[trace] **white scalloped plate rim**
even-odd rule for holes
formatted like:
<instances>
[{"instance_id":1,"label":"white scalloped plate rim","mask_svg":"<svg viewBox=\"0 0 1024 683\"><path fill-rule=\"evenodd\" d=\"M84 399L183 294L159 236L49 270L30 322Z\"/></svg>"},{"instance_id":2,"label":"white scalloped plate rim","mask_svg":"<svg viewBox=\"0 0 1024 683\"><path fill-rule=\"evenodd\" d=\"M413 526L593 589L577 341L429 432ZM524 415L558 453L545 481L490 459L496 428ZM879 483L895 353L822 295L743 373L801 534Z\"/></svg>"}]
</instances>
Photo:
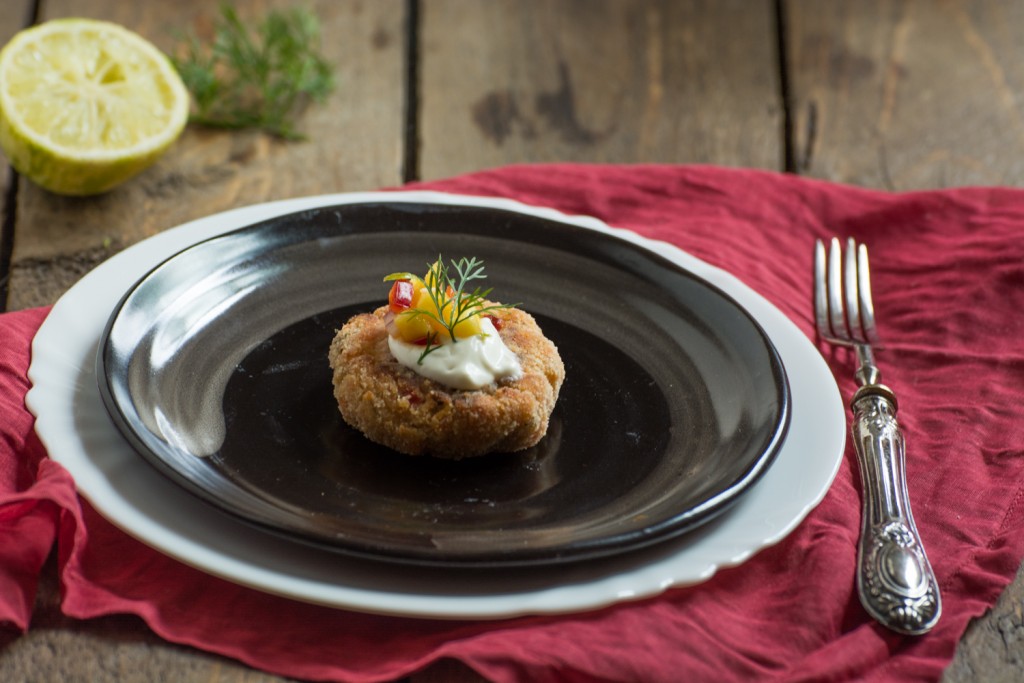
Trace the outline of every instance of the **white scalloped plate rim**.
<instances>
[{"instance_id":1,"label":"white scalloped plate rim","mask_svg":"<svg viewBox=\"0 0 1024 683\"><path fill-rule=\"evenodd\" d=\"M738 566L754 554L786 537L825 496L839 468L845 446L845 412L835 380L815 346L783 313L737 278L669 244L609 226L592 217L573 216L507 199L420 191L338 193L248 206L205 217L160 233L118 253L86 275L57 302L34 339L27 406L36 417L36 430L51 457L71 472L80 494L104 517L130 535L170 557L215 576L257 590L318 605L378 614L428 618L498 619L530 614L558 614L596 609L623 601L653 597L671 588L700 584L722 568ZM365 561L292 542L252 528L199 501L162 476L132 450L107 416L97 389L94 364L96 348L107 319L125 291L157 264L196 242L279 215L333 205L372 202L412 202L483 207L518 212L609 234L660 254L731 295L761 325L783 359L792 391L792 417L786 440L773 465L728 513L692 534L636 553L573 565L521 570L456 571L430 568L418 569Z\"/></svg>"}]
</instances>

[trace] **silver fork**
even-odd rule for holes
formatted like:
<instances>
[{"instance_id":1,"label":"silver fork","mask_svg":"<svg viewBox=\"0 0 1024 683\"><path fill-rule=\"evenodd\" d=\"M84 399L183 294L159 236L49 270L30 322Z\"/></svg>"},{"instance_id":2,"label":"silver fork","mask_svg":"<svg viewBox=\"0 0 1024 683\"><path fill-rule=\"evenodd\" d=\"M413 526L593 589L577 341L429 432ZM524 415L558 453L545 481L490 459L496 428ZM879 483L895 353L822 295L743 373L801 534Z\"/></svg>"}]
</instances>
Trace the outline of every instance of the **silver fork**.
<instances>
[{"instance_id":1,"label":"silver fork","mask_svg":"<svg viewBox=\"0 0 1024 683\"><path fill-rule=\"evenodd\" d=\"M854 348L859 362L855 375L860 385L850 402L853 415L852 431L861 475L863 495L861 536L858 551L857 585L861 603L871 616L892 630L911 635L924 634L935 625L941 613L940 591L913 519L906 484L904 438L896 418L897 402L892 390L880 383L880 373L874 361L872 346L879 343L871 295L867 248L849 238L844 258L839 240L833 237L827 255L825 242L816 241L814 270L815 284L814 294L816 325L819 336L828 342Z\"/></svg>"}]
</instances>

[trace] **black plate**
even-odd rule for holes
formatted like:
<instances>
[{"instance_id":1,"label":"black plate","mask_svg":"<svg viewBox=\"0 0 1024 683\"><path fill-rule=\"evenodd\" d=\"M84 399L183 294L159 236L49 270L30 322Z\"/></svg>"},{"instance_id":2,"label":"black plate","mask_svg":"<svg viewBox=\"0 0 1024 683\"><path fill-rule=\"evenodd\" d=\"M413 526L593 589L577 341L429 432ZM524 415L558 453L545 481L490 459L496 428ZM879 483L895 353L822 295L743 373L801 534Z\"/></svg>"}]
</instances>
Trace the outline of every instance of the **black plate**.
<instances>
[{"instance_id":1,"label":"black plate","mask_svg":"<svg viewBox=\"0 0 1024 683\"><path fill-rule=\"evenodd\" d=\"M760 327L742 308L718 289L649 250L600 231L522 213L481 207L397 202L344 204L280 217L198 243L162 263L128 292L108 322L97 358L102 397L117 426L143 457L183 487L211 504L261 528L337 551L389 561L464 566L500 566L565 562L619 553L678 536L722 512L764 473L782 442L789 419L789 391L781 361ZM438 254L484 258L495 299L521 302L560 349L567 376L546 437L531 450L454 462L404 456L369 442L342 421L335 405L326 355L331 338L349 316L381 305L389 287L381 278L392 271L422 271Z\"/></svg>"}]
</instances>

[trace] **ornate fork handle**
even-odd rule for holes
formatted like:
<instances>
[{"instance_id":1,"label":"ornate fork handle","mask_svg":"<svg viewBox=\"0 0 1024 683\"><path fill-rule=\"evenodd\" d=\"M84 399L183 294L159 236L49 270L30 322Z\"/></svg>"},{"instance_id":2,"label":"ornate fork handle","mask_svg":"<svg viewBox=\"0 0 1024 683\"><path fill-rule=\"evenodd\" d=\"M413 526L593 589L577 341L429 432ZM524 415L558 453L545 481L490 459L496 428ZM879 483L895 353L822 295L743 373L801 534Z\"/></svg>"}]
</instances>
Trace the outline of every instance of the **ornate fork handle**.
<instances>
[{"instance_id":1,"label":"ornate fork handle","mask_svg":"<svg viewBox=\"0 0 1024 683\"><path fill-rule=\"evenodd\" d=\"M875 618L900 633L919 635L931 629L941 614L941 603L936 578L926 555L913 519L906 487L904 438L896 417L897 403L892 391L883 385L871 382L859 388L851 402L854 417L852 429L864 491L862 530L858 553L858 587L862 605Z\"/></svg>"}]
</instances>

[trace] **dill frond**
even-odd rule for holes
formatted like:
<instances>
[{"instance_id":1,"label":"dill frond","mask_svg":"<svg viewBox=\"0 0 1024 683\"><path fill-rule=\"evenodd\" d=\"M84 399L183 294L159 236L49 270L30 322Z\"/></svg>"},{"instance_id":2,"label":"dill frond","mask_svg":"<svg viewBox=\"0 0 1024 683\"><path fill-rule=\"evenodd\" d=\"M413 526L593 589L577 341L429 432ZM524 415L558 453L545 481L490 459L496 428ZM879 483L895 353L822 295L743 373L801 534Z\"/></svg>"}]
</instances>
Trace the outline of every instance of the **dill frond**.
<instances>
[{"instance_id":1,"label":"dill frond","mask_svg":"<svg viewBox=\"0 0 1024 683\"><path fill-rule=\"evenodd\" d=\"M172 61L192 95L195 104L190 120L196 124L233 129L257 128L287 140L304 139L304 135L295 128L294 120L310 101L323 101L334 88L333 69L319 53L319 22L308 10L297 8L270 12L253 27L243 23L234 9L222 4L220 17L215 25L213 41L206 45L193 34L185 36L183 43L172 57Z\"/></svg>"}]
</instances>

